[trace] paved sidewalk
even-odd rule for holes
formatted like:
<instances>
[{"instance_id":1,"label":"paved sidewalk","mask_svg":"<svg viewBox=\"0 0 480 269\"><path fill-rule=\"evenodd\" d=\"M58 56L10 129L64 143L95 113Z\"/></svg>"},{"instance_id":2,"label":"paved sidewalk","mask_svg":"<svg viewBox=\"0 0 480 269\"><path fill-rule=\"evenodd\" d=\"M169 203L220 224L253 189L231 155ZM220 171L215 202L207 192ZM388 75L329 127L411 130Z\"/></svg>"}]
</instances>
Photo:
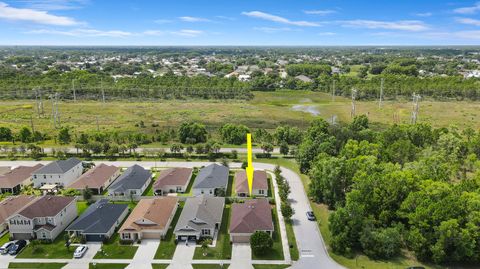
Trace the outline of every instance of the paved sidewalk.
<instances>
[{"instance_id":1,"label":"paved sidewalk","mask_svg":"<svg viewBox=\"0 0 480 269\"><path fill-rule=\"evenodd\" d=\"M274 193L276 202L276 206L277 214L279 222L280 232L281 237L284 256L284 260L288 263L291 263L291 259L289 245L286 230L285 221L283 216L281 212L281 202L279 194L279 189L276 180L275 175L269 171L267 172L272 176L272 181L274 188Z\"/></svg>"}]
</instances>

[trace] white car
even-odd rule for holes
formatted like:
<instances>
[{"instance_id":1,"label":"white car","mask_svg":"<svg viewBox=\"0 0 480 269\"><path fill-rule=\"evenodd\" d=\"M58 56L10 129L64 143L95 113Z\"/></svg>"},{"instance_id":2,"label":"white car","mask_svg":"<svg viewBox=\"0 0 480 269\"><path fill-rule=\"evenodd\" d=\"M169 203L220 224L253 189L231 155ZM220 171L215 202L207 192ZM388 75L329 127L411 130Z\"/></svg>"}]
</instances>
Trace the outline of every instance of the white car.
<instances>
[{"instance_id":1,"label":"white car","mask_svg":"<svg viewBox=\"0 0 480 269\"><path fill-rule=\"evenodd\" d=\"M0 253L3 254L8 254L9 250L13 247L16 242L17 241L11 241L9 242L8 242L4 244L0 247Z\"/></svg>"},{"instance_id":2,"label":"white car","mask_svg":"<svg viewBox=\"0 0 480 269\"><path fill-rule=\"evenodd\" d=\"M82 258L84 254L85 254L88 249L88 246L86 245L81 245L77 247L74 253L74 258Z\"/></svg>"}]
</instances>

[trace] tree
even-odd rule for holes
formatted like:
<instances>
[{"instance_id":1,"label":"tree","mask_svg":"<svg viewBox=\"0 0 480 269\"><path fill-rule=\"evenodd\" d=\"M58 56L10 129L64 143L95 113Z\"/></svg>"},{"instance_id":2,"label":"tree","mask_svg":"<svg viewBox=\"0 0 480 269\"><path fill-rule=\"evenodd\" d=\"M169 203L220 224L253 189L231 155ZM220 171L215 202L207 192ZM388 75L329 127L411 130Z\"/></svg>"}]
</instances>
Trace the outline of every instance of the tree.
<instances>
[{"instance_id":1,"label":"tree","mask_svg":"<svg viewBox=\"0 0 480 269\"><path fill-rule=\"evenodd\" d=\"M289 152L289 148L287 143L284 142L280 144L280 149L279 149L281 154L284 154L282 155L287 156Z\"/></svg>"},{"instance_id":2,"label":"tree","mask_svg":"<svg viewBox=\"0 0 480 269\"><path fill-rule=\"evenodd\" d=\"M65 127L63 127L59 132L58 136L58 140L60 143L61 144L69 144L71 141L71 136L69 132L69 128Z\"/></svg>"},{"instance_id":3,"label":"tree","mask_svg":"<svg viewBox=\"0 0 480 269\"><path fill-rule=\"evenodd\" d=\"M400 254L402 244L401 239L401 235L399 229L395 227L383 228L374 228L369 226L371 225L366 225L361 234L360 240L362 248L366 255L372 258L377 259L389 259L394 257Z\"/></svg>"},{"instance_id":4,"label":"tree","mask_svg":"<svg viewBox=\"0 0 480 269\"><path fill-rule=\"evenodd\" d=\"M176 154L180 153L183 149L183 145L181 144L175 143L171 145L170 150L172 153Z\"/></svg>"},{"instance_id":5,"label":"tree","mask_svg":"<svg viewBox=\"0 0 480 269\"><path fill-rule=\"evenodd\" d=\"M24 127L20 130L19 135L19 140L24 143L30 142L32 137L32 134L29 128L28 127Z\"/></svg>"},{"instance_id":6,"label":"tree","mask_svg":"<svg viewBox=\"0 0 480 269\"><path fill-rule=\"evenodd\" d=\"M267 232L261 231L257 231L251 235L250 239L250 243L252 250L255 255L262 255L268 252L273 246L273 241L271 237Z\"/></svg>"},{"instance_id":7,"label":"tree","mask_svg":"<svg viewBox=\"0 0 480 269\"><path fill-rule=\"evenodd\" d=\"M207 131L204 125L198 123L190 122L185 122L180 125L178 132L180 143L186 143L191 144L202 143L206 142L207 138Z\"/></svg>"},{"instance_id":8,"label":"tree","mask_svg":"<svg viewBox=\"0 0 480 269\"><path fill-rule=\"evenodd\" d=\"M13 137L11 129L6 127L0 127L0 141L12 141Z\"/></svg>"},{"instance_id":9,"label":"tree","mask_svg":"<svg viewBox=\"0 0 480 269\"><path fill-rule=\"evenodd\" d=\"M273 152L274 148L274 146L270 143L263 143L261 146L261 148L266 155L270 156L271 152Z\"/></svg>"},{"instance_id":10,"label":"tree","mask_svg":"<svg viewBox=\"0 0 480 269\"><path fill-rule=\"evenodd\" d=\"M288 221L292 220L291 219L291 218L295 212L293 208L291 207L290 203L286 202L282 202L281 205L281 212L283 217Z\"/></svg>"},{"instance_id":11,"label":"tree","mask_svg":"<svg viewBox=\"0 0 480 269\"><path fill-rule=\"evenodd\" d=\"M201 247L203 252L203 256L205 256L209 253L207 253L209 246L212 242L212 239L208 238L206 238L202 240Z\"/></svg>"},{"instance_id":12,"label":"tree","mask_svg":"<svg viewBox=\"0 0 480 269\"><path fill-rule=\"evenodd\" d=\"M239 145L245 143L246 143L246 134L250 132L249 128L243 125L239 125L229 124L230 123L223 125L220 130L220 132L223 142L230 144L234 144Z\"/></svg>"},{"instance_id":13,"label":"tree","mask_svg":"<svg viewBox=\"0 0 480 269\"><path fill-rule=\"evenodd\" d=\"M92 190L86 186L84 190L82 192L83 199L88 202L90 201L93 195Z\"/></svg>"}]
</instances>

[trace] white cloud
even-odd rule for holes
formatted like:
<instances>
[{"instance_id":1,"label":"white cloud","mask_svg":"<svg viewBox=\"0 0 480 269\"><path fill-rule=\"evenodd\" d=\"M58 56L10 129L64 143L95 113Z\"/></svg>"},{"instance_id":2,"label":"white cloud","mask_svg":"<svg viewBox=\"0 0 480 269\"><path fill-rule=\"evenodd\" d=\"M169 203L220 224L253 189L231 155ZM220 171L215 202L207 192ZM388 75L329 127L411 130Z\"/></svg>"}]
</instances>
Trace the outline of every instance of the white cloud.
<instances>
[{"instance_id":1,"label":"white cloud","mask_svg":"<svg viewBox=\"0 0 480 269\"><path fill-rule=\"evenodd\" d=\"M242 12L242 15L261 19L275 22L280 23L297 26L303 26L310 27L321 26L317 23L305 21L292 21L283 17L278 16L266 13L259 11L253 11L249 12Z\"/></svg>"},{"instance_id":2,"label":"white cloud","mask_svg":"<svg viewBox=\"0 0 480 269\"><path fill-rule=\"evenodd\" d=\"M415 15L419 17L429 17L433 15L433 13L429 12L426 12L422 13L416 13Z\"/></svg>"},{"instance_id":3,"label":"white cloud","mask_svg":"<svg viewBox=\"0 0 480 269\"><path fill-rule=\"evenodd\" d=\"M427 30L430 28L422 22L413 20L395 21L386 21L364 20L352 20L348 21L342 21L341 24L345 27L376 29L402 30L403 31L422 31Z\"/></svg>"},{"instance_id":4,"label":"white cloud","mask_svg":"<svg viewBox=\"0 0 480 269\"><path fill-rule=\"evenodd\" d=\"M332 32L321 32L317 34L320 36L333 36L337 34L333 32Z\"/></svg>"},{"instance_id":5,"label":"white cloud","mask_svg":"<svg viewBox=\"0 0 480 269\"><path fill-rule=\"evenodd\" d=\"M19 0L16 2L25 4L28 7L33 9L46 10L68 10L77 9L82 7L90 2L90 0Z\"/></svg>"},{"instance_id":6,"label":"white cloud","mask_svg":"<svg viewBox=\"0 0 480 269\"><path fill-rule=\"evenodd\" d=\"M474 14L480 11L480 2L478 2L473 5L474 6L458 8L453 10L454 13L461 14Z\"/></svg>"},{"instance_id":7,"label":"white cloud","mask_svg":"<svg viewBox=\"0 0 480 269\"><path fill-rule=\"evenodd\" d=\"M172 23L173 21L174 20L162 19L158 19L154 21L155 23L159 24L163 24Z\"/></svg>"},{"instance_id":8,"label":"white cloud","mask_svg":"<svg viewBox=\"0 0 480 269\"><path fill-rule=\"evenodd\" d=\"M210 22L210 20L205 18L198 17L186 16L181 16L183 17L179 17L179 19L185 22Z\"/></svg>"},{"instance_id":9,"label":"white cloud","mask_svg":"<svg viewBox=\"0 0 480 269\"><path fill-rule=\"evenodd\" d=\"M471 25L478 26L480 26L480 20L469 18L456 18L456 21L459 23Z\"/></svg>"},{"instance_id":10,"label":"white cloud","mask_svg":"<svg viewBox=\"0 0 480 269\"><path fill-rule=\"evenodd\" d=\"M41 29L39 30L34 30L26 32L32 34L47 34L62 35L76 37L116 37L123 38L128 37L134 35L134 34L130 32L120 31L116 30L106 31L91 29L75 29L67 31L63 31L46 29Z\"/></svg>"},{"instance_id":11,"label":"white cloud","mask_svg":"<svg viewBox=\"0 0 480 269\"><path fill-rule=\"evenodd\" d=\"M204 31L198 30L187 29L184 29L176 31L172 31L169 33L176 35L187 37L196 37L201 35L204 34Z\"/></svg>"},{"instance_id":12,"label":"white cloud","mask_svg":"<svg viewBox=\"0 0 480 269\"><path fill-rule=\"evenodd\" d=\"M40 24L52 25L65 26L69 26L81 24L72 18L61 16L52 15L45 11L36 10L32 9L24 8L14 8L3 2L0 2L0 19L15 21L26 21L35 23Z\"/></svg>"},{"instance_id":13,"label":"white cloud","mask_svg":"<svg viewBox=\"0 0 480 269\"><path fill-rule=\"evenodd\" d=\"M460 38L467 39L476 40L480 40L480 30L472 30L470 31L461 31L454 33L454 35Z\"/></svg>"},{"instance_id":14,"label":"white cloud","mask_svg":"<svg viewBox=\"0 0 480 269\"><path fill-rule=\"evenodd\" d=\"M288 27L254 27L253 29L257 31L259 31L267 33L272 33L283 32L292 31L292 29Z\"/></svg>"},{"instance_id":15,"label":"white cloud","mask_svg":"<svg viewBox=\"0 0 480 269\"><path fill-rule=\"evenodd\" d=\"M304 12L305 14L314 15L319 15L323 16L336 13L338 12L334 10L305 10Z\"/></svg>"}]
</instances>

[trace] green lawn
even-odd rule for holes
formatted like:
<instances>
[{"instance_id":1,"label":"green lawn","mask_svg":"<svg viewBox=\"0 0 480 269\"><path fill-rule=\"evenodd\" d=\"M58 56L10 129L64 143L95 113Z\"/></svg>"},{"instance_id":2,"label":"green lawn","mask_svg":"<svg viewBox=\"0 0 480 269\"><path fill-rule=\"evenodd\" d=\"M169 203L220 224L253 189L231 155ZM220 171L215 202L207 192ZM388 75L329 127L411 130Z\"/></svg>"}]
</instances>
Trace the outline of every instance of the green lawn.
<instances>
[{"instance_id":1,"label":"green lawn","mask_svg":"<svg viewBox=\"0 0 480 269\"><path fill-rule=\"evenodd\" d=\"M192 187L196 178L196 177L198 173L198 169L196 168L195 167L192 173L192 176L190 180L188 186L187 184L187 189L183 192L185 193L179 193L178 196L186 196L188 197L193 196L193 192Z\"/></svg>"},{"instance_id":2,"label":"green lawn","mask_svg":"<svg viewBox=\"0 0 480 269\"><path fill-rule=\"evenodd\" d=\"M227 269L229 266L229 264L225 264L222 266L219 264L192 264L193 269Z\"/></svg>"},{"instance_id":3,"label":"green lawn","mask_svg":"<svg viewBox=\"0 0 480 269\"><path fill-rule=\"evenodd\" d=\"M62 233L51 243L40 243L40 241L36 247L33 247L31 243L25 247L17 257L18 258L38 258L59 259L66 258L68 259L73 257L74 247L72 246L67 249L65 245L64 233Z\"/></svg>"},{"instance_id":4,"label":"green lawn","mask_svg":"<svg viewBox=\"0 0 480 269\"><path fill-rule=\"evenodd\" d=\"M127 267L128 265L129 264L117 263L96 263L94 266L94 263L90 263L89 265L89 269L123 269Z\"/></svg>"},{"instance_id":5,"label":"green lawn","mask_svg":"<svg viewBox=\"0 0 480 269\"><path fill-rule=\"evenodd\" d=\"M77 207L78 215L81 215L88 207L89 206L87 202L85 201L77 201Z\"/></svg>"},{"instance_id":6,"label":"green lawn","mask_svg":"<svg viewBox=\"0 0 480 269\"><path fill-rule=\"evenodd\" d=\"M153 186L156 180L156 176L150 183L143 193L142 196L154 196L153 190Z\"/></svg>"},{"instance_id":7,"label":"green lawn","mask_svg":"<svg viewBox=\"0 0 480 269\"><path fill-rule=\"evenodd\" d=\"M194 255L194 259L231 259L232 247L230 243L230 237L228 232L230 219L231 209L230 205L226 205L223 213L221 227L217 238L216 247L209 247L207 250L207 255L205 256L203 255L203 251L200 247L196 247Z\"/></svg>"},{"instance_id":8,"label":"green lawn","mask_svg":"<svg viewBox=\"0 0 480 269\"><path fill-rule=\"evenodd\" d=\"M286 227L287 239L288 239L290 254L291 258L293 261L297 261L299 258L299 252L297 244L295 235L293 229L292 222L290 221L286 221L285 223Z\"/></svg>"},{"instance_id":9,"label":"green lawn","mask_svg":"<svg viewBox=\"0 0 480 269\"><path fill-rule=\"evenodd\" d=\"M279 264L275 264L271 265L267 264L255 264L253 265L254 269L283 269L288 268L292 265Z\"/></svg>"},{"instance_id":10,"label":"green lawn","mask_svg":"<svg viewBox=\"0 0 480 269\"><path fill-rule=\"evenodd\" d=\"M231 171L229 173L228 183L226 193L226 197L232 197L234 194L234 185L233 187L234 181L234 173L235 172Z\"/></svg>"},{"instance_id":11,"label":"green lawn","mask_svg":"<svg viewBox=\"0 0 480 269\"><path fill-rule=\"evenodd\" d=\"M252 252L252 259L255 260L282 260L284 259L282 243L281 236L279 232L280 230L279 225L278 214L277 214L275 206L273 206L272 209L272 217L274 221L274 231L272 236L273 240L273 245L272 249L268 252L262 255L257 255Z\"/></svg>"},{"instance_id":12,"label":"green lawn","mask_svg":"<svg viewBox=\"0 0 480 269\"><path fill-rule=\"evenodd\" d=\"M170 226L164 239L162 239L154 257L156 259L172 259L173 256L176 248L174 229L181 214L184 204L184 202L179 202L179 206L175 214Z\"/></svg>"},{"instance_id":13,"label":"green lawn","mask_svg":"<svg viewBox=\"0 0 480 269\"><path fill-rule=\"evenodd\" d=\"M267 172L267 176L268 190L268 197L270 198L274 198L273 191L274 189L271 175L268 173Z\"/></svg>"},{"instance_id":14,"label":"green lawn","mask_svg":"<svg viewBox=\"0 0 480 269\"><path fill-rule=\"evenodd\" d=\"M8 232L6 233L1 237L0 238L0 246L10 241L9 237L9 233Z\"/></svg>"},{"instance_id":15,"label":"green lawn","mask_svg":"<svg viewBox=\"0 0 480 269\"><path fill-rule=\"evenodd\" d=\"M132 259L134 256L139 246L127 245L121 245L119 241L120 237L118 233L114 233L114 236L106 243L102 244L101 250L98 251L94 257L94 259Z\"/></svg>"},{"instance_id":16,"label":"green lawn","mask_svg":"<svg viewBox=\"0 0 480 269\"><path fill-rule=\"evenodd\" d=\"M67 264L65 263L22 263L10 262L8 268L13 268L30 269L59 269L65 266Z\"/></svg>"},{"instance_id":17,"label":"green lawn","mask_svg":"<svg viewBox=\"0 0 480 269\"><path fill-rule=\"evenodd\" d=\"M165 269L170 265L168 264L158 264L154 263L153 265L152 263L152 269Z\"/></svg>"}]
</instances>

